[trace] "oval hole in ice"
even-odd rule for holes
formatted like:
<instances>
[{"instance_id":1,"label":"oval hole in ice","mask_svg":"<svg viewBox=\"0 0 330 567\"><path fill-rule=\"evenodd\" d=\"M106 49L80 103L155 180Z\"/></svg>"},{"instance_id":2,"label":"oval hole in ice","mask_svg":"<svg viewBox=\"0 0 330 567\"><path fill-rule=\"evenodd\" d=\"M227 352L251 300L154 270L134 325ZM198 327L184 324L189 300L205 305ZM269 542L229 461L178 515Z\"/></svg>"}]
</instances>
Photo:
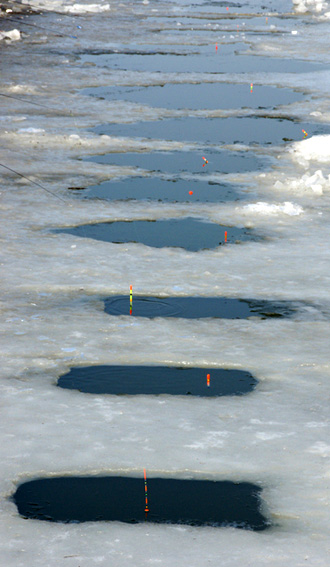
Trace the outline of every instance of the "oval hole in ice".
<instances>
[{"instance_id":1,"label":"oval hole in ice","mask_svg":"<svg viewBox=\"0 0 330 567\"><path fill-rule=\"evenodd\" d=\"M151 177L133 176L131 177L107 181L97 185L88 187L82 196L87 199L100 199L109 201L116 200L142 200L172 202L224 202L244 199L245 193L239 193L235 187L228 184L210 182L199 179L190 179ZM68 189L77 190L80 188L69 187ZM192 191L192 195L188 192Z\"/></svg>"},{"instance_id":2,"label":"oval hole in ice","mask_svg":"<svg viewBox=\"0 0 330 567\"><path fill-rule=\"evenodd\" d=\"M227 526L258 531L266 529L270 523L261 512L261 487L247 482L240 482L205 480L188 480L169 478L147 478L148 513L145 512L145 485L142 473L139 478L124 476L41 478L21 484L12 497L21 515L25 518L58 522L114 521L131 523L148 522L154 523L185 524L196 526L204 525L218 527Z\"/></svg>"},{"instance_id":3,"label":"oval hole in ice","mask_svg":"<svg viewBox=\"0 0 330 567\"><path fill-rule=\"evenodd\" d=\"M196 251L215 248L225 243L225 231L227 235L227 244L250 240L261 240L259 236L251 229L220 225L189 217L181 219L155 220L121 221L81 225L70 228L56 229L52 232L71 234L82 237L119 244L124 243L141 243L148 246L157 248L168 247L176 247L183 248L189 251Z\"/></svg>"},{"instance_id":4,"label":"oval hole in ice","mask_svg":"<svg viewBox=\"0 0 330 567\"><path fill-rule=\"evenodd\" d=\"M71 368L69 372L61 376L58 381L58 387L78 390L86 393L124 395L159 395L163 394L176 395L187 395L209 397L232 395L241 395L251 392L256 386L258 382L249 372L240 370L216 368L209 369L203 368L190 368L159 366L132 366L101 365Z\"/></svg>"},{"instance_id":5,"label":"oval hole in ice","mask_svg":"<svg viewBox=\"0 0 330 567\"><path fill-rule=\"evenodd\" d=\"M214 318L237 319L245 319L249 317L258 317L262 319L272 318L291 317L298 311L298 302L243 299L239 299L223 297L161 297L134 295L133 291L132 311L131 315L135 316L152 318L159 317L194 318ZM104 300L105 308L105 312L110 315L130 315L130 300L129 295L117 295L108 297Z\"/></svg>"},{"instance_id":6,"label":"oval hole in ice","mask_svg":"<svg viewBox=\"0 0 330 567\"><path fill-rule=\"evenodd\" d=\"M246 150L237 151L222 149L216 151L212 148L206 148L202 151L179 151L122 152L110 153L84 158L84 161L110 165L120 167L133 167L147 171L174 174L184 173L204 175L221 174L254 171L260 170L270 166L272 162L271 156L261 157ZM201 157L206 156L208 161L207 165Z\"/></svg>"}]
</instances>

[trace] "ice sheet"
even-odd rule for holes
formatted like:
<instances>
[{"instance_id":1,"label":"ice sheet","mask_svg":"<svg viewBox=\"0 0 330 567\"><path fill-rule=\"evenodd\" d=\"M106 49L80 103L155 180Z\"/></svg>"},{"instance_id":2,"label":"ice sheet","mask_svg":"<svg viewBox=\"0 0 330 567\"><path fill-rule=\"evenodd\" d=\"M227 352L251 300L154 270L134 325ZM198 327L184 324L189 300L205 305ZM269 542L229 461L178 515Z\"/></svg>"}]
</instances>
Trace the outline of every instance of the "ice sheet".
<instances>
[{"instance_id":1,"label":"ice sheet","mask_svg":"<svg viewBox=\"0 0 330 567\"><path fill-rule=\"evenodd\" d=\"M329 62L328 6L267 2L264 10L258 0L237 7L205 3L115 2L102 12L107 3L99 2L95 13L62 14L73 3L48 0L39 5L46 13L28 20L45 28L21 27L22 40L2 45L2 92L22 98L22 102L1 96L1 162L25 177L0 166L1 250L1 409L0 541L2 561L7 567L80 567L111 564L121 567L161 566L202 567L213 565L259 567L326 567L329 555L329 377L330 252L328 242L330 214L328 137L311 136L305 122L329 123L328 73L259 73L257 57L270 57ZM298 119L309 134L279 148L272 144L254 153L269 156L275 161L269 171L226 174L226 180L246 189L244 202L208 203L117 202L93 201L74 197L67 187L85 187L107 179L134 175L134 168L86 162L84 156L112 151L197 151L197 141L190 143L127 139L93 134L90 129L105 122L159 119L157 109L138 109L131 104L89 99L79 91L94 86L156 84L171 81L192 82L197 78L201 81L239 82L296 88L308 94L308 100L283 108L283 117ZM52 524L23 520L9 498L20 482L41 476L99 474L142 475L146 466L153 476L249 481L262 486L265 505L275 527L263 534L224 529L145 525L131 526L118 523ZM131 397L119 400L114 396L87 394L55 387L59 375L75 365L118 364L155 364L247 369L260 381L254 392L241 398L199 399ZM117 245L53 232L49 229L101 221L176 218L187 216L266 231L267 241L195 253L170 249L155 250L138 244ZM311 301L311 305L300 320L129 320L104 314L103 298L113 294L128 294L130 284L138 294L226 296ZM243 41L256 58L256 70L247 77L235 72L221 76L197 71L183 73L112 71L82 63L79 54L96 49L176 45L187 53L201 44L213 47L218 42ZM221 174L207 173L202 179L223 182ZM180 26L179 10L187 10L190 20ZM50 194L31 181L39 183L56 195ZM28 101L48 106L39 108ZM81 2L86 10L91 2Z\"/></svg>"}]
</instances>

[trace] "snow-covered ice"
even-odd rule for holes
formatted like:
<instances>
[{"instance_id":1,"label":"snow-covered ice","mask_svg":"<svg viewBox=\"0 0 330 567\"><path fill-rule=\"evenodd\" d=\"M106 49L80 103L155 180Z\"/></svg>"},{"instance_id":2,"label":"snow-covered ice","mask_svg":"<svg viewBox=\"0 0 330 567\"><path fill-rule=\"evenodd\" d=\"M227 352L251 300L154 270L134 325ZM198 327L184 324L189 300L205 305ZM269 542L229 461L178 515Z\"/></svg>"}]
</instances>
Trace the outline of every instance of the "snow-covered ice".
<instances>
[{"instance_id":1,"label":"snow-covered ice","mask_svg":"<svg viewBox=\"0 0 330 567\"><path fill-rule=\"evenodd\" d=\"M91 129L100 124L164 117L158 109L98 99L82 95L81 89L118 84L148 85L171 82L221 81L295 88L307 95L304 100L276 110L249 111L246 99L241 114L300 120L300 132L310 121L322 125L330 123L329 69L305 73L258 73L258 57L287 58L329 64L329 2L252 0L241 6L229 5L230 10L209 2L82 2L76 4L63 0L34 1L33 6L44 11L25 20L41 27L18 25L21 41L1 42L1 91L2 95L0 180L1 296L1 411L0 540L2 563L8 567L89 567L94 565L126 567L158 566L203 567L210 565L268 567L327 567L330 549L329 496L330 459L329 422L330 210L330 166L329 135L302 136L279 147L272 145L245 147L259 156L272 156L273 163L263 171L226 174L201 171L202 178L245 188L244 200L220 203L88 200L69 191L67 187L83 187L137 173L133 168L83 161L86 156L116 151L187 151L199 149L203 141L186 142L98 136ZM142 476L146 467L150 476L248 481L261 485L264 508L273 526L262 534L240 530L145 524L131 525L116 523L59 524L21 519L10 497L19 483L35 478L58 475L113 474ZM73 366L91 364L156 364L248 369L260 381L254 391L246 396L217 399L122 397L89 394L56 388L57 378ZM194 253L174 248L155 249L135 243L119 245L63 234L54 234L51 229L101 221L174 218L189 216L264 231L266 240ZM112 294L128 294L131 283L136 294L194 295L306 301L310 305L299 320L281 319L219 320L147 319L107 316L102 299ZM255 72L223 74L199 72L177 73L119 70L109 64L102 67L81 60L83 54L147 47L161 53L174 48L188 53L209 45L213 56L215 43L232 44L233 37L244 44L238 51L255 56ZM1 29L14 29L8 15L1 17ZM175 110L167 110L167 117L176 118Z\"/></svg>"}]
</instances>

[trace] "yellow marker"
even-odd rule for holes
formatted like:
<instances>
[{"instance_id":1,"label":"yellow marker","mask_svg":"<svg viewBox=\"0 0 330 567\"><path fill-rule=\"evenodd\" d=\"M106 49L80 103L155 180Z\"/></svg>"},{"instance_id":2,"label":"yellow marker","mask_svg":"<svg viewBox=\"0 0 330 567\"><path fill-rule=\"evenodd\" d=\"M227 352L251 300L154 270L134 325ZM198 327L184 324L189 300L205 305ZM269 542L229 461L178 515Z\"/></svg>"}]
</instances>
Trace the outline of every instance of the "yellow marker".
<instances>
[{"instance_id":1,"label":"yellow marker","mask_svg":"<svg viewBox=\"0 0 330 567\"><path fill-rule=\"evenodd\" d=\"M251 83L250 88L251 94L253 91L253 83Z\"/></svg>"},{"instance_id":2,"label":"yellow marker","mask_svg":"<svg viewBox=\"0 0 330 567\"><path fill-rule=\"evenodd\" d=\"M207 387L211 386L210 385L210 374L207 374Z\"/></svg>"},{"instance_id":3,"label":"yellow marker","mask_svg":"<svg viewBox=\"0 0 330 567\"><path fill-rule=\"evenodd\" d=\"M132 285L130 285L130 314L132 314Z\"/></svg>"},{"instance_id":4,"label":"yellow marker","mask_svg":"<svg viewBox=\"0 0 330 567\"><path fill-rule=\"evenodd\" d=\"M305 138L309 135L307 133L303 128L302 131L304 134L304 138Z\"/></svg>"}]
</instances>

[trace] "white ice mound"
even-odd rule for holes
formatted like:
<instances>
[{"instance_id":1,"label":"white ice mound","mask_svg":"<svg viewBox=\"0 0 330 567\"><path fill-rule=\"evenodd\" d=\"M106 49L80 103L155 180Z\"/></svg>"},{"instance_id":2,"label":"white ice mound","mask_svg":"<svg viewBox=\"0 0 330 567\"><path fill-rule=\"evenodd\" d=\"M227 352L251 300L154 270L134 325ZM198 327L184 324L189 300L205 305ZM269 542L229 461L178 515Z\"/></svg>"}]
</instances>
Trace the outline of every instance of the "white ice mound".
<instances>
[{"instance_id":1,"label":"white ice mound","mask_svg":"<svg viewBox=\"0 0 330 567\"><path fill-rule=\"evenodd\" d=\"M301 206L288 201L280 204L276 204L264 202L259 202L255 203L246 205L242 209L250 213L256 213L266 215L272 215L285 214L291 216L295 216L299 215L303 213L303 209Z\"/></svg>"},{"instance_id":2,"label":"white ice mound","mask_svg":"<svg viewBox=\"0 0 330 567\"><path fill-rule=\"evenodd\" d=\"M330 135L320 135L305 139L301 141L293 143L289 150L294 160L305 166L311 161L326 163L330 163Z\"/></svg>"},{"instance_id":3,"label":"white ice mound","mask_svg":"<svg viewBox=\"0 0 330 567\"><path fill-rule=\"evenodd\" d=\"M327 8L328 8L328 2L327 2L320 0L292 0L293 6L295 11L299 13L312 12L316 12L318 13Z\"/></svg>"},{"instance_id":4,"label":"white ice mound","mask_svg":"<svg viewBox=\"0 0 330 567\"><path fill-rule=\"evenodd\" d=\"M98 4L82 4L76 3L71 6L66 6L63 8L63 12L76 14L93 13L109 11L110 9L110 4L106 4L102 5Z\"/></svg>"},{"instance_id":5,"label":"white ice mound","mask_svg":"<svg viewBox=\"0 0 330 567\"><path fill-rule=\"evenodd\" d=\"M10 31L0 31L0 40L9 40L16 41L21 39L21 35L19 30L15 29L14 29Z\"/></svg>"}]
</instances>

